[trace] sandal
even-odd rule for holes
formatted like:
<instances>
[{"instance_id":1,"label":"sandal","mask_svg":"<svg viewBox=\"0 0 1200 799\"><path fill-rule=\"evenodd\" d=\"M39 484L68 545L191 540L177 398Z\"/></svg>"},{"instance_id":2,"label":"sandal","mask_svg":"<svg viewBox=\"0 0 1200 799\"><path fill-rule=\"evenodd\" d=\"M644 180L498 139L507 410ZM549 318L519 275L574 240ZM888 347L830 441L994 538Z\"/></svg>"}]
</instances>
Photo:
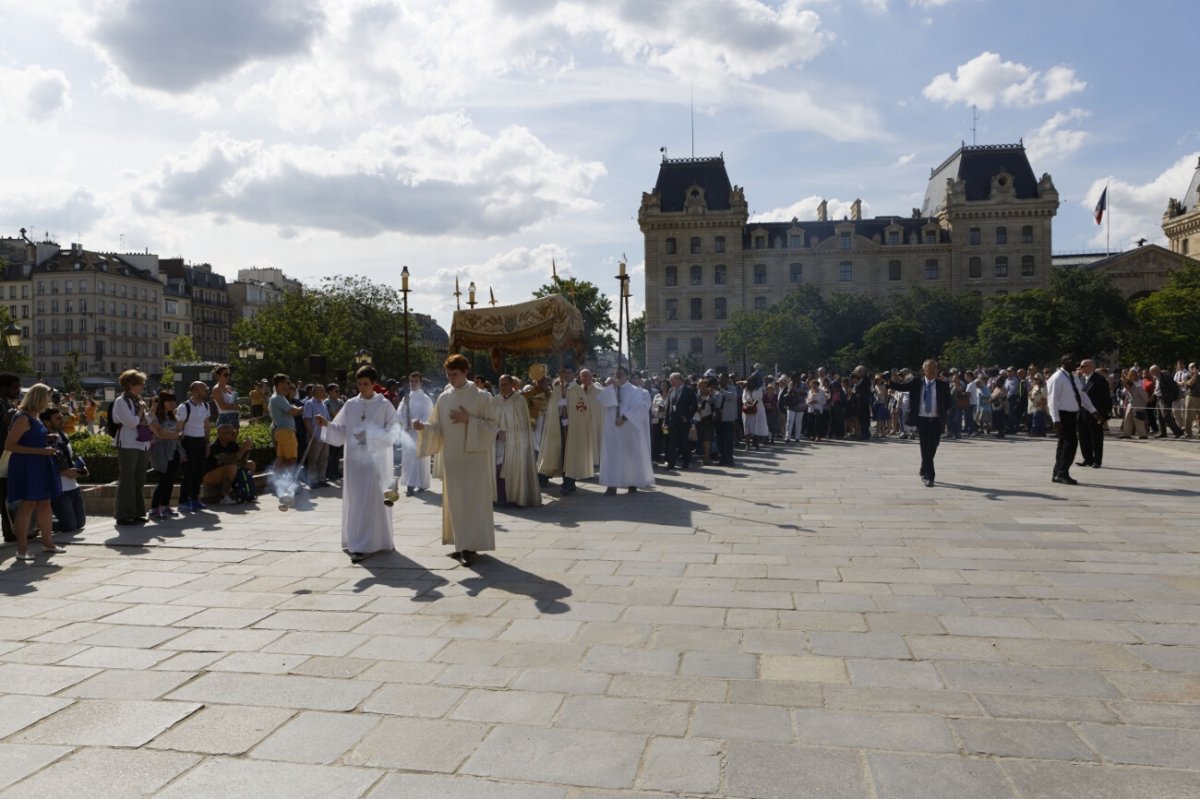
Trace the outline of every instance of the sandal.
<instances>
[{"instance_id":1,"label":"sandal","mask_svg":"<svg viewBox=\"0 0 1200 799\"><path fill-rule=\"evenodd\" d=\"M44 554L61 554L66 552L67 550L63 547L56 545L51 548L48 548L43 546L42 550Z\"/></svg>"},{"instance_id":2,"label":"sandal","mask_svg":"<svg viewBox=\"0 0 1200 799\"><path fill-rule=\"evenodd\" d=\"M25 553L15 553L15 561L25 562L29 562L34 560L34 556L27 552Z\"/></svg>"}]
</instances>

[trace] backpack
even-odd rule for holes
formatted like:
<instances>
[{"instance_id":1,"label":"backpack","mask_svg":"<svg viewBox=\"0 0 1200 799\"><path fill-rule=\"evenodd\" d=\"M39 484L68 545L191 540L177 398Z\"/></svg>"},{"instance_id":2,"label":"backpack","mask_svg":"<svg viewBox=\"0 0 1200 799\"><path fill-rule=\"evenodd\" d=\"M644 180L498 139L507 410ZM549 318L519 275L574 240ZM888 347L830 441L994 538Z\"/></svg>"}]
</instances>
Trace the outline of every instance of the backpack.
<instances>
[{"instance_id":1,"label":"backpack","mask_svg":"<svg viewBox=\"0 0 1200 799\"><path fill-rule=\"evenodd\" d=\"M120 429L121 425L114 420L113 412L115 405L118 400L114 400L108 404L105 426L105 431L109 437L116 439Z\"/></svg>"},{"instance_id":2,"label":"backpack","mask_svg":"<svg viewBox=\"0 0 1200 799\"><path fill-rule=\"evenodd\" d=\"M250 502L256 499L257 495L253 476L247 468L239 467L231 486L230 493L235 500L240 503Z\"/></svg>"}]
</instances>

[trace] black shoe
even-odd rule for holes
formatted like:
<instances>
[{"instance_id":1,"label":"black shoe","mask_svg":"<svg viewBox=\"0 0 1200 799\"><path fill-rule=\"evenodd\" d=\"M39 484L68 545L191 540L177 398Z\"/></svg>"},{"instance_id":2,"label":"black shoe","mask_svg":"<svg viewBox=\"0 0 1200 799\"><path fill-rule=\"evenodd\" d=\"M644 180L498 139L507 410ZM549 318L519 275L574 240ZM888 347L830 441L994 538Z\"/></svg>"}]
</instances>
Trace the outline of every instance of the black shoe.
<instances>
[{"instance_id":1,"label":"black shoe","mask_svg":"<svg viewBox=\"0 0 1200 799\"><path fill-rule=\"evenodd\" d=\"M459 551L455 551L447 554L448 557L457 561L462 562L463 553Z\"/></svg>"},{"instance_id":2,"label":"black shoe","mask_svg":"<svg viewBox=\"0 0 1200 799\"><path fill-rule=\"evenodd\" d=\"M608 487L605 492L605 496L612 496L616 495L617 491L616 487Z\"/></svg>"},{"instance_id":3,"label":"black shoe","mask_svg":"<svg viewBox=\"0 0 1200 799\"><path fill-rule=\"evenodd\" d=\"M415 491L414 487L410 486L406 488L406 497L411 497L413 496Z\"/></svg>"},{"instance_id":4,"label":"black shoe","mask_svg":"<svg viewBox=\"0 0 1200 799\"><path fill-rule=\"evenodd\" d=\"M359 563L363 561L366 557L364 553L358 552L350 552L350 559L352 563Z\"/></svg>"},{"instance_id":5,"label":"black shoe","mask_svg":"<svg viewBox=\"0 0 1200 799\"><path fill-rule=\"evenodd\" d=\"M1082 462L1077 462L1077 466L1086 467L1092 467L1094 462L1088 461L1080 461Z\"/></svg>"},{"instance_id":6,"label":"black shoe","mask_svg":"<svg viewBox=\"0 0 1200 799\"><path fill-rule=\"evenodd\" d=\"M477 553L473 551L463 550L461 554L461 562L466 566L472 566L476 561L477 557Z\"/></svg>"},{"instance_id":7,"label":"black shoe","mask_svg":"<svg viewBox=\"0 0 1200 799\"><path fill-rule=\"evenodd\" d=\"M1057 475L1052 478L1052 482L1070 485L1077 485L1078 481L1068 475Z\"/></svg>"},{"instance_id":8,"label":"black shoe","mask_svg":"<svg viewBox=\"0 0 1200 799\"><path fill-rule=\"evenodd\" d=\"M628 493L632 494L633 493L637 493L638 489L632 486L628 488Z\"/></svg>"},{"instance_id":9,"label":"black shoe","mask_svg":"<svg viewBox=\"0 0 1200 799\"><path fill-rule=\"evenodd\" d=\"M921 479L926 487L934 487L934 479L926 477Z\"/></svg>"},{"instance_id":10,"label":"black shoe","mask_svg":"<svg viewBox=\"0 0 1200 799\"><path fill-rule=\"evenodd\" d=\"M1101 463L1097 462L1092 464L1091 463L1091 468L1093 468L1097 469L1102 468Z\"/></svg>"}]
</instances>

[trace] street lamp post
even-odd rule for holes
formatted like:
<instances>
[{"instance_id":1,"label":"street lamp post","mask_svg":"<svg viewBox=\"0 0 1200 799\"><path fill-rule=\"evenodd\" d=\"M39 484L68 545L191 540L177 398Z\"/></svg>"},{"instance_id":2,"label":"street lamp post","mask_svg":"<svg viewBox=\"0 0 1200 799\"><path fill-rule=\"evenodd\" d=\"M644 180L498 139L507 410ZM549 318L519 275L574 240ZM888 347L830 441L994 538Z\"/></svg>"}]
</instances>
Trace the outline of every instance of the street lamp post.
<instances>
[{"instance_id":1,"label":"street lamp post","mask_svg":"<svg viewBox=\"0 0 1200 799\"><path fill-rule=\"evenodd\" d=\"M473 281L469 284L468 291L468 305L473 310L477 304L476 299L476 287Z\"/></svg>"},{"instance_id":2,"label":"street lamp post","mask_svg":"<svg viewBox=\"0 0 1200 799\"><path fill-rule=\"evenodd\" d=\"M372 356L370 352L364 348L357 351L354 358L354 362L356 367L366 366L372 364Z\"/></svg>"},{"instance_id":3,"label":"street lamp post","mask_svg":"<svg viewBox=\"0 0 1200 799\"><path fill-rule=\"evenodd\" d=\"M3 330L4 342L7 348L14 349L19 348L21 344L22 332L21 328L12 322Z\"/></svg>"},{"instance_id":4,"label":"street lamp post","mask_svg":"<svg viewBox=\"0 0 1200 799\"><path fill-rule=\"evenodd\" d=\"M408 311L409 273L408 267L404 265L401 275L402 281L401 291L403 299L404 352L405 375L409 375L410 369L409 344L409 320Z\"/></svg>"}]
</instances>

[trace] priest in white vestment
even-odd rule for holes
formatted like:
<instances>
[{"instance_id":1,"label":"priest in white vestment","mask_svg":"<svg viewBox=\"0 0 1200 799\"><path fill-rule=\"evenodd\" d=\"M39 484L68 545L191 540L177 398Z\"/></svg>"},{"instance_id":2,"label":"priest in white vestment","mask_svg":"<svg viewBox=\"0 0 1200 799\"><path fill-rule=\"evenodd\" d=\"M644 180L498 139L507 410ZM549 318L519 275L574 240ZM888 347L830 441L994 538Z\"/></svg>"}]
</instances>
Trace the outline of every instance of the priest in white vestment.
<instances>
[{"instance_id":1,"label":"priest in white vestment","mask_svg":"<svg viewBox=\"0 0 1200 799\"><path fill-rule=\"evenodd\" d=\"M527 400L517 389L516 380L510 375L502 375L499 379L500 394L492 399L498 427L496 446L497 476L497 495L499 504L526 507L541 505L541 490L538 480L532 440L533 427L530 421Z\"/></svg>"},{"instance_id":2,"label":"priest in white vestment","mask_svg":"<svg viewBox=\"0 0 1200 799\"><path fill-rule=\"evenodd\" d=\"M548 477L563 476L561 494L566 495L576 491L576 481L590 479L595 473L595 427L592 421L597 392L594 385L587 389L572 380L574 370L564 365L552 389L537 470Z\"/></svg>"},{"instance_id":3,"label":"priest in white vestment","mask_svg":"<svg viewBox=\"0 0 1200 799\"><path fill-rule=\"evenodd\" d=\"M586 402L594 409L589 414L592 435L593 471L598 470L600 465L603 446L602 426L604 416L600 408L595 406L595 401L603 387L595 383L592 372L586 368L579 371L578 383Z\"/></svg>"},{"instance_id":4,"label":"priest in white vestment","mask_svg":"<svg viewBox=\"0 0 1200 799\"><path fill-rule=\"evenodd\" d=\"M406 488L407 497L430 487L431 465L429 457L420 457L417 452L416 441L416 432L412 422L427 422L433 409L433 400L422 390L422 375L414 371L409 377L409 388L396 411L401 428L407 435L401 437L402 451L402 464L400 481Z\"/></svg>"},{"instance_id":5,"label":"priest in white vestment","mask_svg":"<svg viewBox=\"0 0 1200 799\"><path fill-rule=\"evenodd\" d=\"M393 446L398 434L398 424L395 409L385 397L374 390L378 375L373 366L363 366L355 373L359 394L347 401L331 422L322 417L317 420L320 438L329 445L343 447L342 522L342 548L350 554L352 562L361 562L368 554L394 550L392 509L384 504L384 494L393 484Z\"/></svg>"},{"instance_id":6,"label":"priest in white vestment","mask_svg":"<svg viewBox=\"0 0 1200 799\"><path fill-rule=\"evenodd\" d=\"M492 398L467 380L470 362L462 355L455 354L446 359L445 368L449 384L439 397L427 422L413 422L414 429L420 432L418 454L423 457L440 453L443 467L442 542L455 547L450 556L469 566L475 562L477 552L495 550L495 535L492 503L495 499L495 448L497 428Z\"/></svg>"},{"instance_id":7,"label":"priest in white vestment","mask_svg":"<svg viewBox=\"0 0 1200 799\"><path fill-rule=\"evenodd\" d=\"M639 488L647 488L654 485L653 470L650 453L649 413L650 401L648 393L627 382L627 373L624 367L618 367L613 383L602 390L598 397L598 404L603 407L602 448L599 478L601 484L607 487L606 494L613 495L619 487L626 488L633 494Z\"/></svg>"}]
</instances>

